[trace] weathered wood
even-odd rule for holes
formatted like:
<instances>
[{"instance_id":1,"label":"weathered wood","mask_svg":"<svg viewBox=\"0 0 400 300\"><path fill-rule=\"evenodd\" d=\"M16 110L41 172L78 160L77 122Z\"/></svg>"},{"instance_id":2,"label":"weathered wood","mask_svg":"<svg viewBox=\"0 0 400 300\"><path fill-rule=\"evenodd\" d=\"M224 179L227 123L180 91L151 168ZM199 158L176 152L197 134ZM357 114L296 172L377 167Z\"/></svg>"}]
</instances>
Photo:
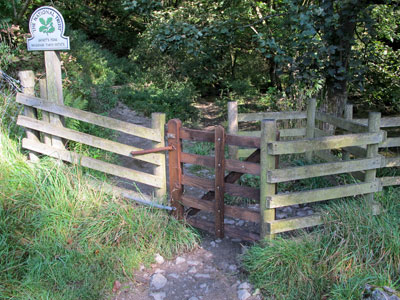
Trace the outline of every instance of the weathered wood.
<instances>
[{"instance_id":1,"label":"weathered wood","mask_svg":"<svg viewBox=\"0 0 400 300\"><path fill-rule=\"evenodd\" d=\"M231 101L229 102L228 103L228 133L236 135L238 132L238 103L235 101ZM237 152L238 148L235 146L229 146L228 148L229 154L229 158L233 159L237 159Z\"/></svg>"},{"instance_id":2,"label":"weathered wood","mask_svg":"<svg viewBox=\"0 0 400 300\"><path fill-rule=\"evenodd\" d=\"M279 129L280 135L281 138L286 137L301 137L306 135L306 128L291 128L287 129ZM245 136L260 137L261 135L261 131L240 131L236 134L240 136Z\"/></svg>"},{"instance_id":3,"label":"weathered wood","mask_svg":"<svg viewBox=\"0 0 400 300\"><path fill-rule=\"evenodd\" d=\"M260 165L256 163L249 162L236 160L226 159L225 162L225 169L231 171L239 172L247 174L260 175ZM181 157L181 161L184 163L199 165L201 166L214 168L214 157L210 156L206 156L186 153L182 151Z\"/></svg>"},{"instance_id":4,"label":"weathered wood","mask_svg":"<svg viewBox=\"0 0 400 300\"><path fill-rule=\"evenodd\" d=\"M384 117L382 118L381 119L381 124L380 128L399 127L400 127L400 117ZM368 119L354 119L355 122L365 125L368 125Z\"/></svg>"},{"instance_id":5,"label":"weathered wood","mask_svg":"<svg viewBox=\"0 0 400 300\"><path fill-rule=\"evenodd\" d=\"M230 195L240 197L252 199L259 201L260 199L260 191L259 189L246 186L242 186L237 184L225 183L225 192Z\"/></svg>"},{"instance_id":6,"label":"weathered wood","mask_svg":"<svg viewBox=\"0 0 400 300\"><path fill-rule=\"evenodd\" d=\"M302 166L289 168L274 170L269 170L267 173L267 181L270 183L276 183L295 180L331 175L367 170L372 170L380 167L381 163L381 157L372 157L374 158L352 160L350 161L332 162L313 165Z\"/></svg>"},{"instance_id":7,"label":"weathered wood","mask_svg":"<svg viewBox=\"0 0 400 300\"><path fill-rule=\"evenodd\" d=\"M353 133L363 133L368 131L368 127L352 120L348 120L334 116L325 113L319 112L316 113L316 118L317 120L331 124L339 128L349 131Z\"/></svg>"},{"instance_id":8,"label":"weathered wood","mask_svg":"<svg viewBox=\"0 0 400 300\"><path fill-rule=\"evenodd\" d=\"M208 191L214 191L214 181L209 179L197 177L195 176L189 175L185 174L187 175L182 175L182 184L191 186Z\"/></svg>"},{"instance_id":9,"label":"weathered wood","mask_svg":"<svg viewBox=\"0 0 400 300\"><path fill-rule=\"evenodd\" d=\"M167 134L168 141L168 145L173 147L174 150L169 152L169 184L171 201L171 205L177 209L173 213L175 217L179 219L183 219L184 211L184 207L181 203L182 196L183 192L182 179L182 173L183 171L181 159L182 148L180 134L181 130L181 121L177 119L171 119L167 125L168 129Z\"/></svg>"},{"instance_id":10,"label":"weathered wood","mask_svg":"<svg viewBox=\"0 0 400 300\"><path fill-rule=\"evenodd\" d=\"M248 121L260 121L265 119L282 120L302 119L306 119L306 112L304 111L287 111L285 112L271 112L249 113L239 113L238 116L238 120L239 122Z\"/></svg>"},{"instance_id":11,"label":"weathered wood","mask_svg":"<svg viewBox=\"0 0 400 300\"><path fill-rule=\"evenodd\" d=\"M225 205L225 209L224 214L228 217L240 219L252 222L259 223L260 215L259 211L249 210L251 209L235 206ZM215 203L214 205L214 200L209 201L192 197L191 196L183 195L182 198L182 202L185 206L198 209L204 211L214 213Z\"/></svg>"},{"instance_id":12,"label":"weathered wood","mask_svg":"<svg viewBox=\"0 0 400 300\"><path fill-rule=\"evenodd\" d=\"M379 148L385 148L396 147L400 147L400 137L391 137L389 138L381 143L380 142Z\"/></svg>"},{"instance_id":13,"label":"weathered wood","mask_svg":"<svg viewBox=\"0 0 400 300\"><path fill-rule=\"evenodd\" d=\"M382 186L389 186L400 185L400 176L395 176L397 177L381 177L377 179L381 181Z\"/></svg>"},{"instance_id":14,"label":"weathered wood","mask_svg":"<svg viewBox=\"0 0 400 300\"><path fill-rule=\"evenodd\" d=\"M61 60L59 52L53 51L45 51L44 55L45 57L46 80L47 92L47 97L48 101L58 103L56 104L62 105L64 104L63 100L62 81ZM57 115L53 114L49 114L50 118L50 123L56 126L63 127L62 119ZM63 149L65 148L62 139L58 137L52 135L52 146L56 148Z\"/></svg>"},{"instance_id":15,"label":"weathered wood","mask_svg":"<svg viewBox=\"0 0 400 300\"><path fill-rule=\"evenodd\" d=\"M368 122L368 130L372 133L376 133L380 131L380 126L381 114L377 112L370 112ZM366 157L372 159L378 156L379 147L379 143L370 143L367 147L367 152ZM380 168L380 166L372 169L366 169L365 176L365 181L366 183L375 181L376 177L376 169ZM372 208L378 208L374 200L374 193L366 194L366 199L370 204ZM377 214L379 211L373 211L373 214Z\"/></svg>"},{"instance_id":16,"label":"weathered wood","mask_svg":"<svg viewBox=\"0 0 400 300\"><path fill-rule=\"evenodd\" d=\"M365 194L380 191L381 187L380 183L377 179L376 181L367 183L354 184L318 189L299 192L278 194L271 196L267 197L267 208L275 208L299 204L303 204L334 199L347 197Z\"/></svg>"},{"instance_id":17,"label":"weathered wood","mask_svg":"<svg viewBox=\"0 0 400 300\"><path fill-rule=\"evenodd\" d=\"M382 157L382 168L387 167L400 167L400 157Z\"/></svg>"},{"instance_id":18,"label":"weathered wood","mask_svg":"<svg viewBox=\"0 0 400 300\"><path fill-rule=\"evenodd\" d=\"M225 154L224 156L225 149L225 132L223 126L215 126L215 137L214 141L215 145L215 179L214 183L215 197L215 204L214 208L215 220L215 235L220 238L224 238L224 204L225 184L224 180L225 172Z\"/></svg>"},{"instance_id":19,"label":"weathered wood","mask_svg":"<svg viewBox=\"0 0 400 300\"><path fill-rule=\"evenodd\" d=\"M154 129L141 126L111 118L69 107L50 102L43 99L30 96L18 93L17 96L17 102L26 105L60 115L96 125L106 128L118 131L143 138L158 142L161 142L162 138L159 130L154 130Z\"/></svg>"},{"instance_id":20,"label":"weathered wood","mask_svg":"<svg viewBox=\"0 0 400 300\"><path fill-rule=\"evenodd\" d=\"M47 99L47 84L46 79L41 79L39 80L40 92L40 98L45 99ZM48 145L51 145L52 141L51 135L47 134L48 133L43 133L43 142ZM42 111L42 120L47 123L50 123L50 116L48 112L44 111Z\"/></svg>"},{"instance_id":21,"label":"weathered wood","mask_svg":"<svg viewBox=\"0 0 400 300\"><path fill-rule=\"evenodd\" d=\"M316 100L314 97L313 99L309 99L307 109L307 119L306 134L306 138L309 139L313 139L315 135L315 124L316 104ZM307 151L305 155L308 162L312 162L312 151Z\"/></svg>"},{"instance_id":22,"label":"weathered wood","mask_svg":"<svg viewBox=\"0 0 400 300\"><path fill-rule=\"evenodd\" d=\"M260 138L258 137L242 136L227 134L226 137L226 144L249 148L260 148Z\"/></svg>"},{"instance_id":23,"label":"weathered wood","mask_svg":"<svg viewBox=\"0 0 400 300\"><path fill-rule=\"evenodd\" d=\"M30 71L20 71L18 74L23 92L29 95L34 96L36 91L34 90L35 84L35 77L34 72L29 70ZM24 115L31 118L37 118L37 110L28 106L24 106ZM27 129L26 134L27 138L35 141L39 141L39 136L40 138L39 132L33 130ZM31 152L28 155L30 161L35 162L39 162L39 157L37 153Z\"/></svg>"},{"instance_id":24,"label":"weathered wood","mask_svg":"<svg viewBox=\"0 0 400 300\"><path fill-rule=\"evenodd\" d=\"M266 204L267 197L276 194L276 185L268 181L267 177L267 173L275 169L276 165L276 160L274 156L268 153L267 148L268 144L276 140L277 135L276 120L263 120L261 124L261 139L260 162L261 167L260 182L260 235L261 239L268 238L273 238L274 236L267 224L275 220L275 209L267 209Z\"/></svg>"},{"instance_id":25,"label":"weathered wood","mask_svg":"<svg viewBox=\"0 0 400 300\"><path fill-rule=\"evenodd\" d=\"M249 232L245 230L236 227L232 225L225 225L225 231L226 235L232 238L240 239L244 241L253 242L258 241L260 237L257 233ZM190 218L186 220L191 226L213 233L214 229L214 223L209 221L195 218Z\"/></svg>"},{"instance_id":26,"label":"weathered wood","mask_svg":"<svg viewBox=\"0 0 400 300\"><path fill-rule=\"evenodd\" d=\"M271 233L271 234L275 234L303 228L310 227L322 224L322 218L318 215L311 215L313 216L303 217L299 217L291 218L276 220L269 222L268 223L268 228Z\"/></svg>"},{"instance_id":27,"label":"weathered wood","mask_svg":"<svg viewBox=\"0 0 400 300\"><path fill-rule=\"evenodd\" d=\"M268 145L268 153L272 155L293 154L298 153L302 153L313 150L315 151L320 150L337 149L345 147L354 146L360 146L370 144L379 143L383 140L384 136L383 132L377 132L375 133L371 133L351 134L336 136L324 137L320 137L312 139L308 139L291 141L282 141L270 143Z\"/></svg>"},{"instance_id":28,"label":"weathered wood","mask_svg":"<svg viewBox=\"0 0 400 300\"><path fill-rule=\"evenodd\" d=\"M107 151L126 156L130 157L130 151L138 151L142 149L101 138L87 134L63 127L57 127L43 121L38 120L29 118L23 116L19 116L17 122L18 125L37 130L47 134L56 136L84 144ZM148 154L135 157L135 159L151 163L158 165L162 165L163 155L158 153L156 154Z\"/></svg>"},{"instance_id":29,"label":"weathered wood","mask_svg":"<svg viewBox=\"0 0 400 300\"><path fill-rule=\"evenodd\" d=\"M208 142L213 143L214 141L214 133L213 131L199 130L183 128L181 128L180 131L180 135L181 139L202 142Z\"/></svg>"},{"instance_id":30,"label":"weathered wood","mask_svg":"<svg viewBox=\"0 0 400 300\"><path fill-rule=\"evenodd\" d=\"M162 179L162 187L155 191L155 196L159 198L166 197L167 193L167 185L166 162L166 157L165 153L159 153L161 159L159 164L154 169L154 175L155 175ZM161 141L152 143L154 148L160 148L165 147L165 138L164 140L165 133L166 115L163 113L152 113L152 127L154 130L159 132L161 137Z\"/></svg>"},{"instance_id":31,"label":"weathered wood","mask_svg":"<svg viewBox=\"0 0 400 300\"><path fill-rule=\"evenodd\" d=\"M352 120L353 118L353 105L351 104L347 104L345 105L344 114L344 118L347 120ZM350 160L350 153L345 147L343 154L343 160Z\"/></svg>"},{"instance_id":32,"label":"weathered wood","mask_svg":"<svg viewBox=\"0 0 400 300\"><path fill-rule=\"evenodd\" d=\"M24 138L22 142L22 147L26 149L35 151L43 154L52 157L68 162L86 167L116 176L125 178L154 187L160 188L162 184L162 180L158 177L153 175L112 164L88 157L63 149L58 149L39 142L35 142Z\"/></svg>"}]
</instances>

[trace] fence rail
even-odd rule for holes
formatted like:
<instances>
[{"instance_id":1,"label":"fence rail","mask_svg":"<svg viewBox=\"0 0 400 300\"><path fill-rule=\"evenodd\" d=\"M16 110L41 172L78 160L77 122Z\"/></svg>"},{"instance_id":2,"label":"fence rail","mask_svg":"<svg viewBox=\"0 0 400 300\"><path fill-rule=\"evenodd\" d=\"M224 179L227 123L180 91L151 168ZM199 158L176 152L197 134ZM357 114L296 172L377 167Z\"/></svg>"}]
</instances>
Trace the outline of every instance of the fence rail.
<instances>
[{"instance_id":1,"label":"fence rail","mask_svg":"<svg viewBox=\"0 0 400 300\"><path fill-rule=\"evenodd\" d=\"M115 176L124 178L156 188L156 196L160 197L165 195L166 191L166 177L165 162L166 158L164 153L153 153L135 156L134 159L146 162L155 165L155 169L154 174L143 172L120 166L96 159L67 150L64 146L56 145L49 143L41 142L39 139L25 138L22 142L22 147L26 149L71 163L76 164ZM39 109L43 111L42 115L44 116L45 112L74 119L132 135L152 141L154 145L164 145L164 135L165 115L156 113L152 115L153 128L145 127L84 111L52 102L26 94L18 93L16 100L17 102L35 110ZM86 145L117 154L130 157L131 151L139 151L143 149L109 140L63 127L61 124L57 124L49 123L47 119L40 120L34 117L24 116L20 115L17 120L17 124L31 130L42 133L42 141L48 136L56 137L81 143Z\"/></svg>"}]
</instances>

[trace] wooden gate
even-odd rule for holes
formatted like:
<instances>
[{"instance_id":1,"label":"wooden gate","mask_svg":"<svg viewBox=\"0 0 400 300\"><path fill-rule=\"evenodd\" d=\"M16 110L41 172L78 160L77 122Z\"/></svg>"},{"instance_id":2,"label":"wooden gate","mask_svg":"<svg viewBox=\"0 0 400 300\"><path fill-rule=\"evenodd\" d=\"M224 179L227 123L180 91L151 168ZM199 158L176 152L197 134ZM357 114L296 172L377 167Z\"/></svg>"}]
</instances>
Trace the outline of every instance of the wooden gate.
<instances>
[{"instance_id":1,"label":"wooden gate","mask_svg":"<svg viewBox=\"0 0 400 300\"><path fill-rule=\"evenodd\" d=\"M171 205L175 207L175 216L179 219L185 218L185 207L192 209L186 211L188 215L192 215L201 210L214 213L214 222L196 218L187 218L188 222L194 226L209 231L214 231L216 236L223 238L225 233L231 237L236 237L248 240L259 240L259 234L254 232L248 232L236 227L224 223L224 216L260 223L260 210L223 204L225 194L252 199L260 202L260 189L240 185L236 183L243 174L260 175L260 137L245 137L226 134L223 126L216 126L212 131L187 129L182 127L180 120L175 119L168 121L168 129L167 136L169 146L173 147L169 154L169 166ZM182 140L214 143L214 156L197 155L184 152ZM228 145L258 149L244 161L225 158L225 148ZM203 178L183 173L183 163L198 165L215 169L215 175L213 179ZM188 195L185 191L184 186L191 186L204 190L204 195L201 199ZM226 170L231 172L226 174Z\"/></svg>"}]
</instances>

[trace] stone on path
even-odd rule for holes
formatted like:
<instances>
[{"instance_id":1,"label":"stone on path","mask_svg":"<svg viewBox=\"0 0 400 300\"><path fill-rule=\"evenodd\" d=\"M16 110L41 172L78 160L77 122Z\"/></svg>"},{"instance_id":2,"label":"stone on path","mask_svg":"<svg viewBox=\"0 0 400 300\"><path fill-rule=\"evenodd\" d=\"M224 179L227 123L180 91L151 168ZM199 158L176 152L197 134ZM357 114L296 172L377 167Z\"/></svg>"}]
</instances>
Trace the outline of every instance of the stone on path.
<instances>
[{"instance_id":1,"label":"stone on path","mask_svg":"<svg viewBox=\"0 0 400 300\"><path fill-rule=\"evenodd\" d=\"M250 296L251 298L251 294L245 289L242 289L238 290L238 299L241 300L245 300L249 298Z\"/></svg>"},{"instance_id":2,"label":"stone on path","mask_svg":"<svg viewBox=\"0 0 400 300\"><path fill-rule=\"evenodd\" d=\"M185 262L187 260L185 258L181 257L177 257L175 262L177 265Z\"/></svg>"},{"instance_id":3,"label":"stone on path","mask_svg":"<svg viewBox=\"0 0 400 300\"><path fill-rule=\"evenodd\" d=\"M155 259L158 264L162 264L164 263L164 259L161 255L157 253L155 256Z\"/></svg>"},{"instance_id":4,"label":"stone on path","mask_svg":"<svg viewBox=\"0 0 400 300\"><path fill-rule=\"evenodd\" d=\"M153 297L154 300L162 300L166 297L166 293L164 292L160 292L158 293L151 293L150 296Z\"/></svg>"},{"instance_id":5,"label":"stone on path","mask_svg":"<svg viewBox=\"0 0 400 300\"><path fill-rule=\"evenodd\" d=\"M162 288L166 285L167 281L167 280L161 273L157 273L153 275L151 279L151 283L150 284L153 289L158 290Z\"/></svg>"}]
</instances>

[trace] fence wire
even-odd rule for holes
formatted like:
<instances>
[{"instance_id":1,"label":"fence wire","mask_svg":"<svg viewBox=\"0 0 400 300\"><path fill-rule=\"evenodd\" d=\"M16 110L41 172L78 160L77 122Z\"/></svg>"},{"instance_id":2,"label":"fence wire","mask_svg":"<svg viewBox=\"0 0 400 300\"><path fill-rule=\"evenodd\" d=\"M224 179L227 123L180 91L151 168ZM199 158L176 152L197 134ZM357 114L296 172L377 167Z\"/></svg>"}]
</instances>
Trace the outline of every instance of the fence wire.
<instances>
[{"instance_id":1,"label":"fence wire","mask_svg":"<svg viewBox=\"0 0 400 300\"><path fill-rule=\"evenodd\" d=\"M16 125L17 117L21 112L23 108L22 106L16 103L15 99L17 92L21 92L21 86L19 80L15 79L4 72L5 71L0 70L0 117L1 115L0 123L1 129L10 135L18 137L22 135L23 131Z\"/></svg>"}]
</instances>

